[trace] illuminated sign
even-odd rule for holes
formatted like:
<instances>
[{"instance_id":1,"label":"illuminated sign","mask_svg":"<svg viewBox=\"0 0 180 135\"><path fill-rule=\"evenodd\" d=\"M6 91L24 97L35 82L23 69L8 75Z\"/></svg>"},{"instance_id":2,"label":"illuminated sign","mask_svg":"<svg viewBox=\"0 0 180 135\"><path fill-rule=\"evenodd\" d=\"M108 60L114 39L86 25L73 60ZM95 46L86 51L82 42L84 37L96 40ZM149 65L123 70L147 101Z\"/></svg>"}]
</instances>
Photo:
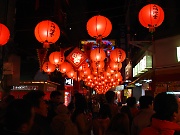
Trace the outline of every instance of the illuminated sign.
<instances>
[{"instance_id":1,"label":"illuminated sign","mask_svg":"<svg viewBox=\"0 0 180 135\"><path fill-rule=\"evenodd\" d=\"M21 85L19 86L12 86L14 87L10 90L38 90L38 86L31 86Z\"/></svg>"},{"instance_id":2,"label":"illuminated sign","mask_svg":"<svg viewBox=\"0 0 180 135\"><path fill-rule=\"evenodd\" d=\"M73 79L69 78L65 78L65 86L73 86Z\"/></svg>"},{"instance_id":3,"label":"illuminated sign","mask_svg":"<svg viewBox=\"0 0 180 135\"><path fill-rule=\"evenodd\" d=\"M137 77L142 74L148 71L149 68L152 68L152 56L148 55L147 55L143 57L140 61L133 69L133 77Z\"/></svg>"},{"instance_id":4,"label":"illuminated sign","mask_svg":"<svg viewBox=\"0 0 180 135\"><path fill-rule=\"evenodd\" d=\"M180 61L180 47L177 47L177 59L179 63Z\"/></svg>"},{"instance_id":5,"label":"illuminated sign","mask_svg":"<svg viewBox=\"0 0 180 135\"><path fill-rule=\"evenodd\" d=\"M79 68L83 62L87 59L86 55L79 49L76 47L66 58L75 68Z\"/></svg>"}]
</instances>

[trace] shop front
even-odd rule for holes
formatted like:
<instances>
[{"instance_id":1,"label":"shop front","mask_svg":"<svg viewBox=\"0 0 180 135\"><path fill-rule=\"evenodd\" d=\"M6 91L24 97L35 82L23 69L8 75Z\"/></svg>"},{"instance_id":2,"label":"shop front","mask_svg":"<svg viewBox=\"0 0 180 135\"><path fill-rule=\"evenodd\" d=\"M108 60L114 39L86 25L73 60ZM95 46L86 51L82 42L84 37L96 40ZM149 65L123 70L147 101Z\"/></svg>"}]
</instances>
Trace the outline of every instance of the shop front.
<instances>
[{"instance_id":1,"label":"shop front","mask_svg":"<svg viewBox=\"0 0 180 135\"><path fill-rule=\"evenodd\" d=\"M21 98L28 92L32 90L40 90L44 91L45 95L45 100L49 100L50 98L50 93L53 91L57 90L58 85L60 85L60 84L48 81L27 81L25 82L19 82L21 83L17 86L13 86L10 92L11 95L15 96L15 98Z\"/></svg>"}]
</instances>

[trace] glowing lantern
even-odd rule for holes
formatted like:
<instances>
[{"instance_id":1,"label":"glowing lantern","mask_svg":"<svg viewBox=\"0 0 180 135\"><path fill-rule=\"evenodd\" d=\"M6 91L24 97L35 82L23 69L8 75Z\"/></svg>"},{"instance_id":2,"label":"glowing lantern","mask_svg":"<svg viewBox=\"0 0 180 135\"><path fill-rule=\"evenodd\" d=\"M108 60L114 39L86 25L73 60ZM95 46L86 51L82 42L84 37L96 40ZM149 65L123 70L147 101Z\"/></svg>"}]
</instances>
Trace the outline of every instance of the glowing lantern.
<instances>
[{"instance_id":1,"label":"glowing lantern","mask_svg":"<svg viewBox=\"0 0 180 135\"><path fill-rule=\"evenodd\" d=\"M63 73L67 73L71 71L72 69L72 68L71 64L67 62L63 62L59 67L60 72Z\"/></svg>"},{"instance_id":2,"label":"glowing lantern","mask_svg":"<svg viewBox=\"0 0 180 135\"><path fill-rule=\"evenodd\" d=\"M94 69L103 69L105 64L104 61L99 61L97 62L91 62L91 67Z\"/></svg>"},{"instance_id":3,"label":"glowing lantern","mask_svg":"<svg viewBox=\"0 0 180 135\"><path fill-rule=\"evenodd\" d=\"M53 44L54 43L59 39L60 35L60 30L57 24L49 20L44 20L37 24L34 31L36 39L40 42L43 43L43 47L45 48L49 48L49 44Z\"/></svg>"},{"instance_id":4,"label":"glowing lantern","mask_svg":"<svg viewBox=\"0 0 180 135\"><path fill-rule=\"evenodd\" d=\"M139 20L142 26L146 27L147 29L148 27L150 32L154 32L155 31L155 27L157 27L161 25L164 19L164 13L163 9L159 6L155 4L149 4L145 6L140 10L139 15Z\"/></svg>"},{"instance_id":5,"label":"glowing lantern","mask_svg":"<svg viewBox=\"0 0 180 135\"><path fill-rule=\"evenodd\" d=\"M49 73L54 72L56 68L55 65L49 62L44 62L43 66L42 67L43 71Z\"/></svg>"},{"instance_id":6,"label":"glowing lantern","mask_svg":"<svg viewBox=\"0 0 180 135\"><path fill-rule=\"evenodd\" d=\"M97 39L99 38L101 39L107 37L110 33L112 29L112 25L109 19L103 16L99 15L98 15L96 16L95 16L89 19L86 26L87 26L87 31L90 36Z\"/></svg>"},{"instance_id":7,"label":"glowing lantern","mask_svg":"<svg viewBox=\"0 0 180 135\"><path fill-rule=\"evenodd\" d=\"M63 63L65 58L64 59L64 54L62 52L54 51L56 52L52 52L49 56L49 60L52 64L59 65Z\"/></svg>"},{"instance_id":8,"label":"glowing lantern","mask_svg":"<svg viewBox=\"0 0 180 135\"><path fill-rule=\"evenodd\" d=\"M96 62L99 61L103 61L106 57L106 55L103 49L101 48L96 48L92 50L91 49L90 58L91 60Z\"/></svg>"},{"instance_id":9,"label":"glowing lantern","mask_svg":"<svg viewBox=\"0 0 180 135\"><path fill-rule=\"evenodd\" d=\"M109 64L110 68L113 70L120 70L122 67L122 63L120 62L115 62L111 60Z\"/></svg>"},{"instance_id":10,"label":"glowing lantern","mask_svg":"<svg viewBox=\"0 0 180 135\"><path fill-rule=\"evenodd\" d=\"M119 48L115 48L117 49L112 50L110 54L110 59L115 62L123 62L125 60L126 56L126 55L125 51Z\"/></svg>"},{"instance_id":11,"label":"glowing lantern","mask_svg":"<svg viewBox=\"0 0 180 135\"><path fill-rule=\"evenodd\" d=\"M65 74L70 78L74 78L76 74L76 73L72 68L70 71Z\"/></svg>"},{"instance_id":12,"label":"glowing lantern","mask_svg":"<svg viewBox=\"0 0 180 135\"><path fill-rule=\"evenodd\" d=\"M79 67L78 71L82 71L89 67L89 64L86 62L82 63L83 64Z\"/></svg>"},{"instance_id":13,"label":"glowing lantern","mask_svg":"<svg viewBox=\"0 0 180 135\"><path fill-rule=\"evenodd\" d=\"M0 24L0 46L1 46L5 45L8 41L10 36L10 31L9 30L4 24Z\"/></svg>"}]
</instances>

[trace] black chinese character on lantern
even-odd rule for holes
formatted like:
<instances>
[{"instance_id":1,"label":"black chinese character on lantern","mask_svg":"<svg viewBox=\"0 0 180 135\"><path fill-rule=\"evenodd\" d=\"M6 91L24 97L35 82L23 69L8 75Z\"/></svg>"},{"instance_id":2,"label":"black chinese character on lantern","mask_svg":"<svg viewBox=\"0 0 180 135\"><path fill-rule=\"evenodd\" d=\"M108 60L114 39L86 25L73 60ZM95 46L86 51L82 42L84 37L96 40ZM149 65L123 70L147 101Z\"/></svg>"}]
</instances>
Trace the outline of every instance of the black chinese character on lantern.
<instances>
[{"instance_id":1,"label":"black chinese character on lantern","mask_svg":"<svg viewBox=\"0 0 180 135\"><path fill-rule=\"evenodd\" d=\"M155 4L153 7L153 18L156 19L158 18L158 8Z\"/></svg>"},{"instance_id":2,"label":"black chinese character on lantern","mask_svg":"<svg viewBox=\"0 0 180 135\"><path fill-rule=\"evenodd\" d=\"M122 57L122 53L119 49L118 53L119 51L118 55L119 53L118 57L120 58L120 61Z\"/></svg>"},{"instance_id":3,"label":"black chinese character on lantern","mask_svg":"<svg viewBox=\"0 0 180 135\"><path fill-rule=\"evenodd\" d=\"M51 37L53 37L55 32L55 24L53 23L51 23L51 26L50 33L49 33Z\"/></svg>"}]
</instances>

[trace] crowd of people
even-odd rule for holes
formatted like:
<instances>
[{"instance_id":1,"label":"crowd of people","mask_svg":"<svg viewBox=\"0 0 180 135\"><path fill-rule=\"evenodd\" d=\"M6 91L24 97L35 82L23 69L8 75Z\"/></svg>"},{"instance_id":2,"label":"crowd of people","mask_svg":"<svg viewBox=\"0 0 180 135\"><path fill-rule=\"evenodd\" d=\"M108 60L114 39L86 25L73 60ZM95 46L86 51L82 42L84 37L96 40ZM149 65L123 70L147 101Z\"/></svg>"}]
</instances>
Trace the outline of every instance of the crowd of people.
<instances>
[{"instance_id":1,"label":"crowd of people","mask_svg":"<svg viewBox=\"0 0 180 135\"><path fill-rule=\"evenodd\" d=\"M49 102L44 100L45 93L39 89L35 91L31 91L24 95L22 99L16 99L11 95L6 96L0 103L0 135L180 135L180 110L179 99L175 95L164 92L158 94L155 98L151 96L141 96L139 99L139 104L137 107L137 102L135 97L129 97L126 101L126 105L122 105L122 103L115 103L115 92L111 91L107 91L104 96L105 100L103 101L97 98L94 98L88 102L84 95L77 93L74 94L72 99L68 106L65 106L63 102L61 102L61 94L59 91L55 91L51 92L50 98Z\"/></svg>"}]
</instances>

